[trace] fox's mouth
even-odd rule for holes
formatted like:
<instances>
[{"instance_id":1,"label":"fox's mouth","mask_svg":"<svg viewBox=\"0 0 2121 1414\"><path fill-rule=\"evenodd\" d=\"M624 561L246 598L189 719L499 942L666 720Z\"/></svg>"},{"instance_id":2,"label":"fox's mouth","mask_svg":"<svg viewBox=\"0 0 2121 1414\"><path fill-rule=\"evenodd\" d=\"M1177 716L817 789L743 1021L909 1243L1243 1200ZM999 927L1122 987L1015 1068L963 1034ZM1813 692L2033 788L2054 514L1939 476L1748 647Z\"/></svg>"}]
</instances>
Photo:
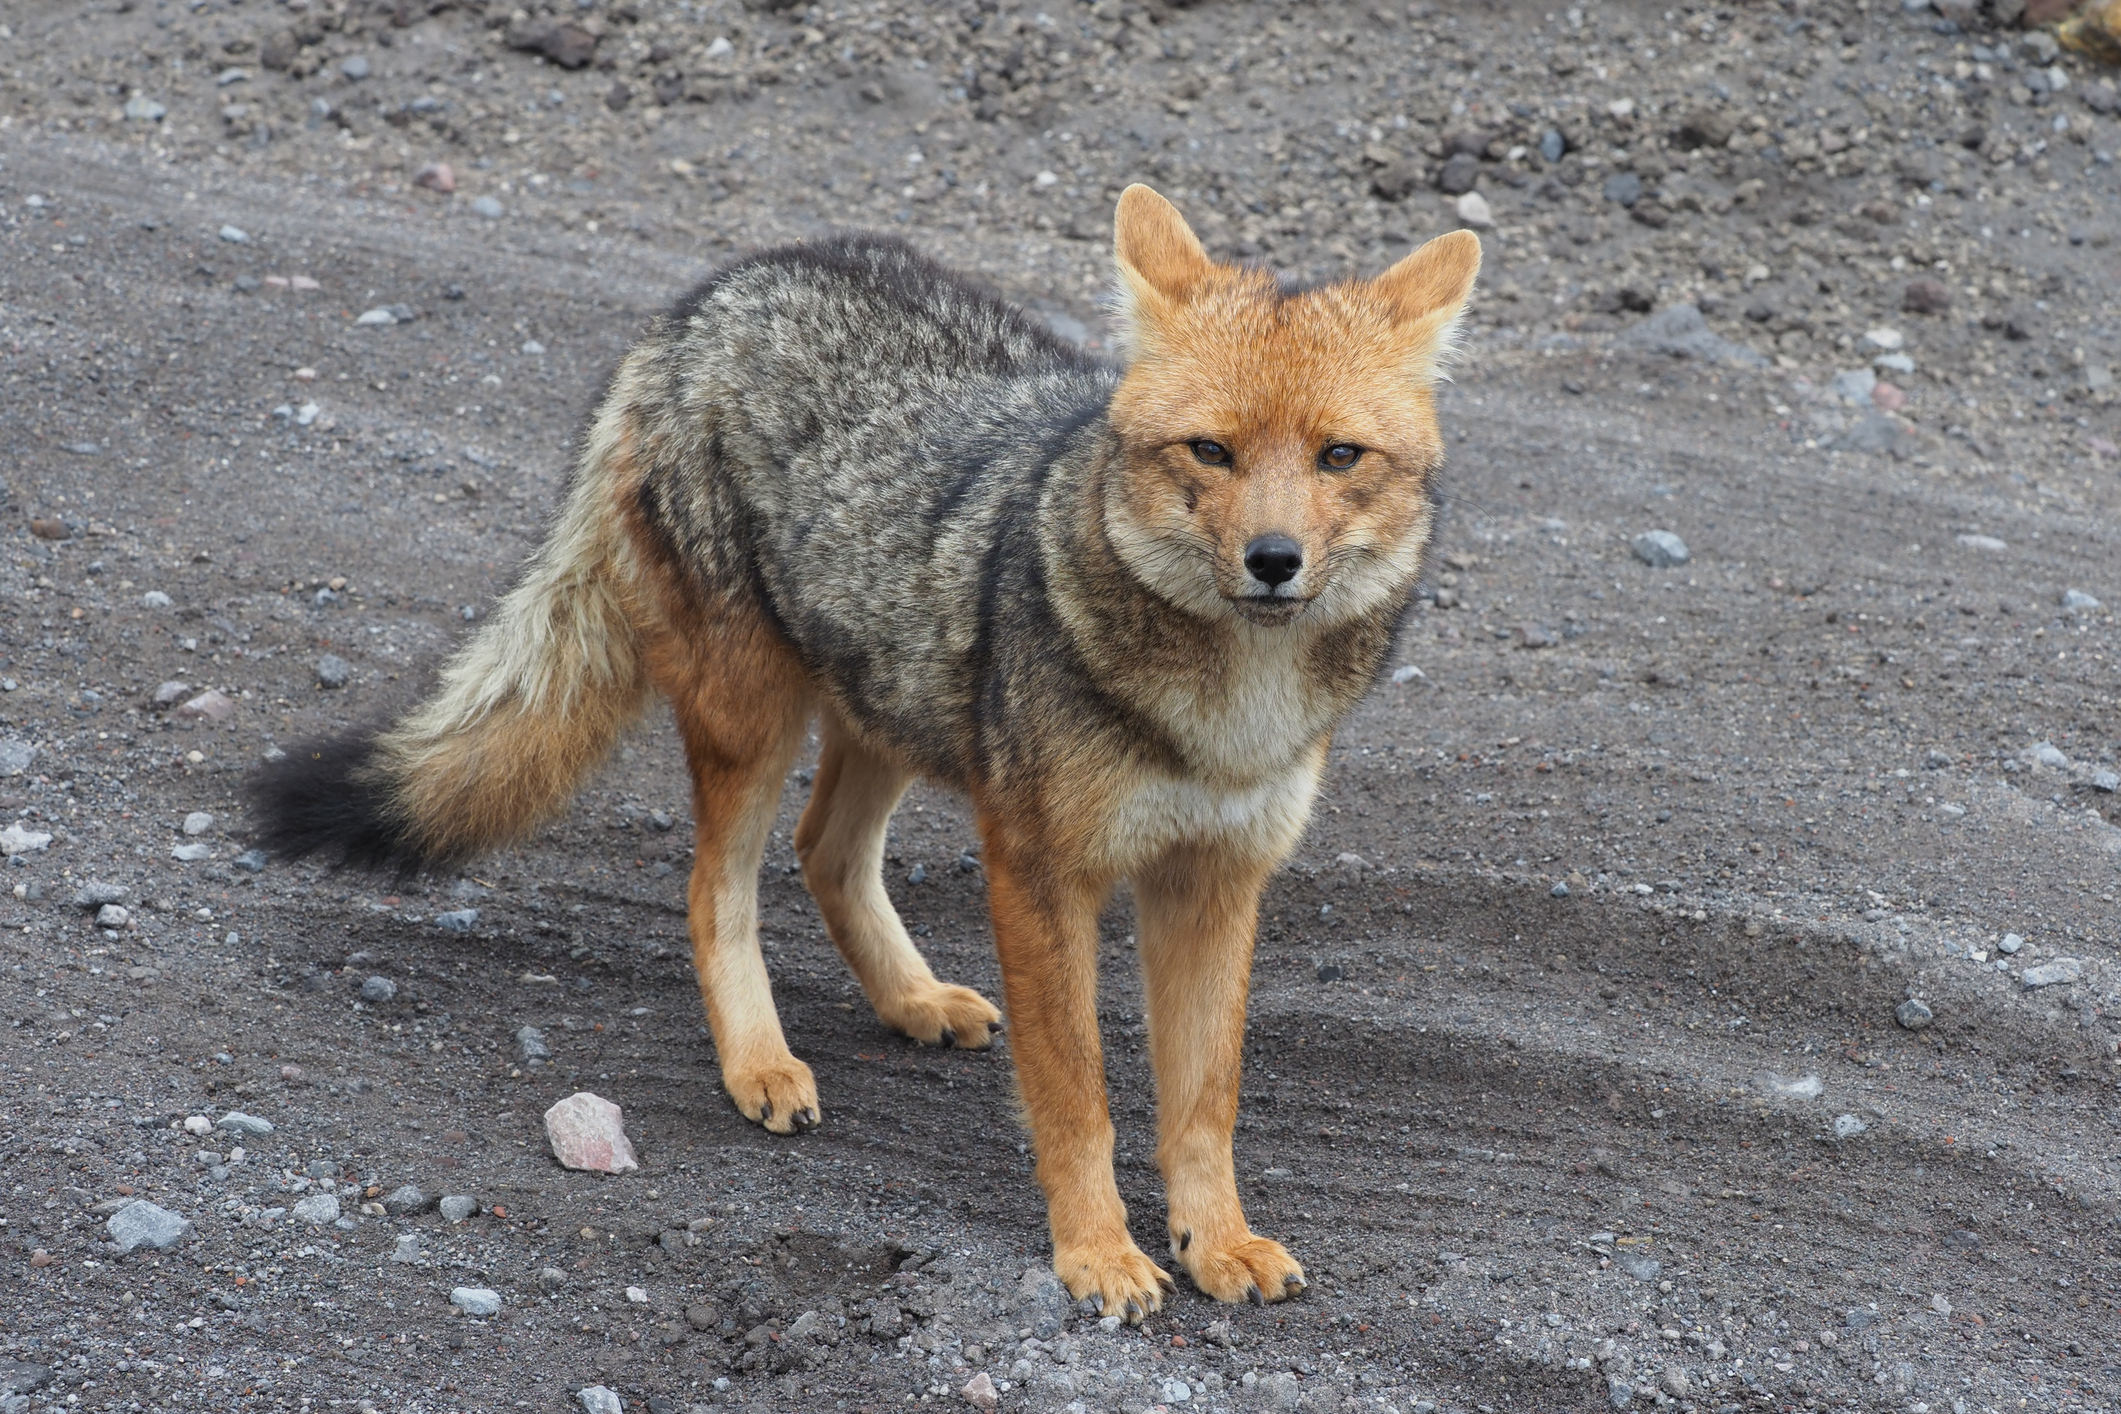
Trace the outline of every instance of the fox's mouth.
<instances>
[{"instance_id":1,"label":"fox's mouth","mask_svg":"<svg viewBox=\"0 0 2121 1414\"><path fill-rule=\"evenodd\" d=\"M1308 606L1310 599L1267 594L1226 595L1226 601L1239 615L1256 624L1267 626L1278 626L1293 622Z\"/></svg>"}]
</instances>

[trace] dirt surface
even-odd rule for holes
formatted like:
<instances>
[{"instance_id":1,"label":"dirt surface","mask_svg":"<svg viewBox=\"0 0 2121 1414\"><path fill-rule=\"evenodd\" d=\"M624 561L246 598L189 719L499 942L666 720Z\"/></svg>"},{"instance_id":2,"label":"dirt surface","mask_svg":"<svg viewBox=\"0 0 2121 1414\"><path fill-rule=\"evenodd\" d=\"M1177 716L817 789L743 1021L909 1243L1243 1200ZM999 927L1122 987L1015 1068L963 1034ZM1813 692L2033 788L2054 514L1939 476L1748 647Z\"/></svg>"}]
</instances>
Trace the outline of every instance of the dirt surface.
<instances>
[{"instance_id":1,"label":"dirt surface","mask_svg":"<svg viewBox=\"0 0 2121 1414\"><path fill-rule=\"evenodd\" d=\"M575 1410L600 1385L636 1409L865 1410L948 1403L985 1373L1006 1409L2111 1409L2121 1402L2115 652L2116 554L2117 128L2101 74L1970 7L1826 4L1390 7L1082 4L753 10L658 0L572 9L120 2L0 10L0 384L12 524L0 570L0 784L14 857L0 875L0 1410ZM1137 178L1173 196L1215 251L1318 277L1378 269L1423 235L1489 219L1484 294L1446 410L1447 522L1396 673L1346 726L1314 830L1268 898L1237 1156L1253 1221L1307 1263L1310 1292L1272 1310L1214 1308L1189 1292L1137 1331L1071 1309L1053 1283L1006 1055L925 1052L882 1031L831 952L791 864L800 771L763 881L762 928L790 1041L820 1076L827 1122L797 1141L745 1125L721 1097L683 942L687 790L668 724L643 729L571 812L526 848L409 888L249 856L237 787L267 751L402 707L537 536L599 381L646 315L729 254L849 224L901 231L1094 343L1112 199ZM894 827L891 891L945 977L998 991L963 804L917 790ZM1124 898L1109 913L1105 1014L1122 1181L1144 1247L1159 1239L1149 1082ZM556 1168L539 1116L577 1088L621 1103L643 1169L613 1180ZM167 1250L113 1251L110 1217L142 1198L192 1224ZM1655 570L1630 545L1652 529L1681 536L1690 560ZM498 1315L457 1315L457 1287L496 1292ZM233 1109L271 1133L210 1129Z\"/></svg>"}]
</instances>

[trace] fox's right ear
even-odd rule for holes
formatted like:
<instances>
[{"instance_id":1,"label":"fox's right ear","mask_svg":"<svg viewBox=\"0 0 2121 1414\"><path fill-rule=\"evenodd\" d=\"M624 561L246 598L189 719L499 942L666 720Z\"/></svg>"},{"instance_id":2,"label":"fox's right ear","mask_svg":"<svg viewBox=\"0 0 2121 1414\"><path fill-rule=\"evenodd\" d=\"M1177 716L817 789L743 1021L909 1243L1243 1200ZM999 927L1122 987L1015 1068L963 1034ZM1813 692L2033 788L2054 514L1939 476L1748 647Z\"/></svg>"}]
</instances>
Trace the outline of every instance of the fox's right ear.
<instances>
[{"instance_id":1,"label":"fox's right ear","mask_svg":"<svg viewBox=\"0 0 2121 1414\"><path fill-rule=\"evenodd\" d=\"M1125 349L1131 357L1154 343L1158 326L1213 276L1214 265L1176 207L1146 185L1133 184L1122 192L1115 215L1114 255L1120 280L1120 322Z\"/></svg>"}]
</instances>

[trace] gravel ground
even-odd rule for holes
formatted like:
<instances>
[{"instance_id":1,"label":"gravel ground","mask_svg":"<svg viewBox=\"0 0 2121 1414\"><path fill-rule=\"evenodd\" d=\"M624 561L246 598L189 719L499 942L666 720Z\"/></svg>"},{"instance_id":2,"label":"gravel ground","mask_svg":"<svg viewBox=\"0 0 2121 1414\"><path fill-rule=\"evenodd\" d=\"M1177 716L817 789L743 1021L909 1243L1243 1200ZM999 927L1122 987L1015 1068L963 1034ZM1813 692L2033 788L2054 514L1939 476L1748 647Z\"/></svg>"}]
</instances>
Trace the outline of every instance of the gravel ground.
<instances>
[{"instance_id":1,"label":"gravel ground","mask_svg":"<svg viewBox=\"0 0 2121 1414\"><path fill-rule=\"evenodd\" d=\"M2115 642L2121 214L2112 77L1977 4L1439 5L794 6L117 3L0 10L0 367L12 525L0 563L0 1011L0 1411L582 1410L874 1410L986 1396L1013 1410L2110 1410L2121 1404ZM686 790L668 724L644 728L565 819L467 875L398 885L265 860L244 839L241 775L280 745L402 706L536 537L597 384L647 314L730 254L851 224L903 232L1096 346L1112 200L1138 178L1176 199L1214 251L1314 278L1378 269L1418 238L1473 223L1488 249L1474 332L1442 407L1451 451L1446 525L1396 673L1348 724L1314 831L1268 898L1237 1159L1256 1226L1290 1244L1315 1279L1301 1301L1261 1312L1181 1297L1137 1331L1073 1310L1052 1282L1005 1054L928 1053L883 1033L837 963L791 868L798 771L762 890L762 930L793 1046L820 1074L826 1125L790 1142L743 1124L722 1098L685 955ZM963 802L917 790L895 827L892 892L942 972L996 988ZM1139 1000L1125 900L1110 913L1106 1017L1123 1187L1146 1245L1159 1225ZM622 1104L642 1168L615 1179L560 1170L545 1151L542 1111L581 1088Z\"/></svg>"}]
</instances>

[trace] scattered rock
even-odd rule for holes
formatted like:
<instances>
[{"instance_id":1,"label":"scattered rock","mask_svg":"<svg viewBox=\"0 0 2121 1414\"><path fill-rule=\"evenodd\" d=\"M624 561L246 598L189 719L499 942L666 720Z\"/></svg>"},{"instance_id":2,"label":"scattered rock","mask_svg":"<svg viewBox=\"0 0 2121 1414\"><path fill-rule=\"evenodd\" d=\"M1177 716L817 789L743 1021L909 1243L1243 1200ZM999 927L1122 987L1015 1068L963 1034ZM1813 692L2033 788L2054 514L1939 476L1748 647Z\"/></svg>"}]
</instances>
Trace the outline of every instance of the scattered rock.
<instances>
[{"instance_id":1,"label":"scattered rock","mask_svg":"<svg viewBox=\"0 0 2121 1414\"><path fill-rule=\"evenodd\" d=\"M237 1111L229 1111L218 1123L216 1127L225 1132L256 1137L275 1133L275 1125L269 1120Z\"/></svg>"},{"instance_id":2,"label":"scattered rock","mask_svg":"<svg viewBox=\"0 0 2121 1414\"><path fill-rule=\"evenodd\" d=\"M1455 203L1457 217L1463 226L1475 229L1488 229L1494 227L1495 223L1491 208L1486 198L1476 191L1469 191L1458 197Z\"/></svg>"},{"instance_id":3,"label":"scattered rock","mask_svg":"<svg viewBox=\"0 0 2121 1414\"><path fill-rule=\"evenodd\" d=\"M1670 306L1651 315L1618 336L1615 342L1620 346L1673 356L1699 359L1711 362L1728 362L1763 368L1770 365L1765 357L1747 346L1718 336L1709 329L1699 307L1689 302Z\"/></svg>"},{"instance_id":4,"label":"scattered rock","mask_svg":"<svg viewBox=\"0 0 2121 1414\"><path fill-rule=\"evenodd\" d=\"M433 162L420 167L414 177L414 184L443 194L453 193L457 185L453 169L447 162Z\"/></svg>"},{"instance_id":5,"label":"scattered rock","mask_svg":"<svg viewBox=\"0 0 2121 1414\"><path fill-rule=\"evenodd\" d=\"M460 1223L477 1214L481 1207L475 1198L464 1195L450 1195L442 1198L438 1205L441 1216L453 1224Z\"/></svg>"},{"instance_id":6,"label":"scattered rock","mask_svg":"<svg viewBox=\"0 0 2121 1414\"><path fill-rule=\"evenodd\" d=\"M984 1371L975 1374L961 1387L960 1394L963 1399L977 1409L984 1411L995 1411L999 1404L999 1394L990 1376Z\"/></svg>"},{"instance_id":7,"label":"scattered rock","mask_svg":"<svg viewBox=\"0 0 2121 1414\"><path fill-rule=\"evenodd\" d=\"M1866 1132L1869 1126L1864 1120L1852 1114L1840 1114L1831 1121L1831 1131L1835 1140L1847 1140L1861 1135Z\"/></svg>"},{"instance_id":8,"label":"scattered rock","mask_svg":"<svg viewBox=\"0 0 2121 1414\"><path fill-rule=\"evenodd\" d=\"M173 706L190 691L190 685L181 681L172 680L160 683L150 698L151 705L158 709L167 709ZM167 596L162 596L165 607L169 602Z\"/></svg>"},{"instance_id":9,"label":"scattered rock","mask_svg":"<svg viewBox=\"0 0 2121 1414\"><path fill-rule=\"evenodd\" d=\"M233 244L248 244L251 238L245 230L231 225L224 224L217 233L220 240Z\"/></svg>"},{"instance_id":10,"label":"scattered rock","mask_svg":"<svg viewBox=\"0 0 2121 1414\"><path fill-rule=\"evenodd\" d=\"M125 897L128 891L124 887L104 882L91 880L80 886L73 897L74 907L85 909L96 909L117 903Z\"/></svg>"},{"instance_id":11,"label":"scattered rock","mask_svg":"<svg viewBox=\"0 0 2121 1414\"><path fill-rule=\"evenodd\" d=\"M44 851L50 844L53 837L50 833L28 830L18 821L12 821L4 830L0 830L0 855L11 857L26 853Z\"/></svg>"},{"instance_id":12,"label":"scattered rock","mask_svg":"<svg viewBox=\"0 0 2121 1414\"><path fill-rule=\"evenodd\" d=\"M119 1253L129 1253L142 1245L165 1250L193 1232L193 1223L179 1215L145 1200L136 1200L112 1215L106 1220L106 1228Z\"/></svg>"},{"instance_id":13,"label":"scattered rock","mask_svg":"<svg viewBox=\"0 0 2121 1414\"><path fill-rule=\"evenodd\" d=\"M506 32L506 43L518 51L539 53L564 69L580 69L589 63L594 56L599 37L577 24L526 19L511 24Z\"/></svg>"},{"instance_id":14,"label":"scattered rock","mask_svg":"<svg viewBox=\"0 0 2121 1414\"><path fill-rule=\"evenodd\" d=\"M549 1142L556 1159L569 1169L616 1173L639 1167L632 1145L623 1131L623 1109L593 1093L582 1090L556 1103L544 1115Z\"/></svg>"},{"instance_id":15,"label":"scattered rock","mask_svg":"<svg viewBox=\"0 0 2121 1414\"><path fill-rule=\"evenodd\" d=\"M188 814L183 821L181 827L183 833L188 836L196 836L205 834L213 828L216 819L210 812L196 811Z\"/></svg>"},{"instance_id":16,"label":"scattered rock","mask_svg":"<svg viewBox=\"0 0 2121 1414\"><path fill-rule=\"evenodd\" d=\"M353 667L345 659L333 654L324 654L317 661L315 667L316 680L321 688L332 689L343 688L350 682Z\"/></svg>"},{"instance_id":17,"label":"scattered rock","mask_svg":"<svg viewBox=\"0 0 2121 1414\"><path fill-rule=\"evenodd\" d=\"M397 1237L391 1256L391 1261L398 1263L416 1263L421 1257L418 1234L406 1233Z\"/></svg>"},{"instance_id":18,"label":"scattered rock","mask_svg":"<svg viewBox=\"0 0 2121 1414\"><path fill-rule=\"evenodd\" d=\"M1633 1278L1643 1281L1651 1281L1656 1279L1661 1271L1661 1262L1631 1248L1622 1248L1615 1251L1614 1263Z\"/></svg>"},{"instance_id":19,"label":"scattered rock","mask_svg":"<svg viewBox=\"0 0 2121 1414\"><path fill-rule=\"evenodd\" d=\"M1480 166L1478 158L1468 153L1459 153L1452 156L1441 165L1436 180L1437 188L1445 194L1455 197L1472 191L1479 178Z\"/></svg>"},{"instance_id":20,"label":"scattered rock","mask_svg":"<svg viewBox=\"0 0 2121 1414\"><path fill-rule=\"evenodd\" d=\"M1631 550L1637 559L1654 569L1667 569L1687 564L1691 557L1688 547L1680 537L1668 530L1651 530L1637 536L1631 543Z\"/></svg>"},{"instance_id":21,"label":"scattered rock","mask_svg":"<svg viewBox=\"0 0 2121 1414\"><path fill-rule=\"evenodd\" d=\"M0 777L13 777L25 774L37 758L37 748L18 739L10 738L0 741Z\"/></svg>"},{"instance_id":22,"label":"scattered rock","mask_svg":"<svg viewBox=\"0 0 2121 1414\"><path fill-rule=\"evenodd\" d=\"M468 1287L458 1287L451 1290L450 1303L471 1317L491 1317L499 1312L503 1303L499 1294L491 1289Z\"/></svg>"},{"instance_id":23,"label":"scattered rock","mask_svg":"<svg viewBox=\"0 0 2121 1414\"><path fill-rule=\"evenodd\" d=\"M1907 1030L1921 1030L1931 1025L1934 1019L1934 1013L1923 1001L1910 999L1899 1004L1895 1011L1895 1019L1898 1025Z\"/></svg>"},{"instance_id":24,"label":"scattered rock","mask_svg":"<svg viewBox=\"0 0 2121 1414\"><path fill-rule=\"evenodd\" d=\"M10 1399L33 1392L44 1387L52 1379L52 1370L47 1367L0 1356L0 1399Z\"/></svg>"},{"instance_id":25,"label":"scattered rock","mask_svg":"<svg viewBox=\"0 0 2121 1414\"><path fill-rule=\"evenodd\" d=\"M1980 534L1960 534L1955 537L1956 543L1963 547L1993 553L2003 552L2008 548L2007 543L1999 538Z\"/></svg>"},{"instance_id":26,"label":"scattered rock","mask_svg":"<svg viewBox=\"0 0 2121 1414\"><path fill-rule=\"evenodd\" d=\"M905 1331L903 1313L895 1300L888 1296L881 1296L871 1302L868 1309L868 1321L870 1334L880 1339L893 1340Z\"/></svg>"},{"instance_id":27,"label":"scattered rock","mask_svg":"<svg viewBox=\"0 0 2121 1414\"><path fill-rule=\"evenodd\" d=\"M2068 589L2061 596L2060 605L2065 612L2076 613L2084 613L2095 612L2103 607L2101 601L2089 594L2076 589Z\"/></svg>"},{"instance_id":28,"label":"scattered rock","mask_svg":"<svg viewBox=\"0 0 2121 1414\"><path fill-rule=\"evenodd\" d=\"M1634 207L1643 195L1643 183L1641 177L1633 172L1621 172L1609 177L1603 185L1602 194L1606 200L1627 207Z\"/></svg>"},{"instance_id":29,"label":"scattered rock","mask_svg":"<svg viewBox=\"0 0 2121 1414\"><path fill-rule=\"evenodd\" d=\"M1029 1267L1022 1275L1014 1295L1013 1306L1024 1318L1038 1339L1050 1339L1062 1330L1073 1301L1049 1265Z\"/></svg>"},{"instance_id":30,"label":"scattered rock","mask_svg":"<svg viewBox=\"0 0 2121 1414\"><path fill-rule=\"evenodd\" d=\"M200 861L211 857L212 851L210 846L202 842L173 844L170 855L173 860L187 863Z\"/></svg>"},{"instance_id":31,"label":"scattered rock","mask_svg":"<svg viewBox=\"0 0 2121 1414\"><path fill-rule=\"evenodd\" d=\"M2022 986L2028 991L2052 986L2075 983L2083 977L2084 967L2080 960L2072 958L2058 958L2051 961L2026 968L2021 975Z\"/></svg>"},{"instance_id":32,"label":"scattered rock","mask_svg":"<svg viewBox=\"0 0 2121 1414\"><path fill-rule=\"evenodd\" d=\"M123 106L122 112L125 119L136 122L158 122L167 115L166 106L141 94L134 94Z\"/></svg>"},{"instance_id":33,"label":"scattered rock","mask_svg":"<svg viewBox=\"0 0 2121 1414\"><path fill-rule=\"evenodd\" d=\"M472 209L475 214L487 219L497 219L505 215L503 205L495 198L489 195L482 195L473 200Z\"/></svg>"},{"instance_id":34,"label":"scattered rock","mask_svg":"<svg viewBox=\"0 0 2121 1414\"><path fill-rule=\"evenodd\" d=\"M177 707L172 715L180 719L203 720L213 724L221 724L232 718L236 710L235 702L217 689L209 689Z\"/></svg>"},{"instance_id":35,"label":"scattered rock","mask_svg":"<svg viewBox=\"0 0 2121 1414\"><path fill-rule=\"evenodd\" d=\"M1998 951L2007 955L2016 955L2024 945L2024 940L2020 935L2013 933L2006 933L1998 944Z\"/></svg>"},{"instance_id":36,"label":"scattered rock","mask_svg":"<svg viewBox=\"0 0 2121 1414\"><path fill-rule=\"evenodd\" d=\"M316 1226L326 1226L338 1221L341 1215L340 1199L332 1194L312 1194L297 1201L292 1208L292 1215L296 1220Z\"/></svg>"},{"instance_id":37,"label":"scattered rock","mask_svg":"<svg viewBox=\"0 0 2121 1414\"><path fill-rule=\"evenodd\" d=\"M401 1217L415 1215L426 1210L433 1201L416 1185L406 1184L394 1189L380 1201L387 1215Z\"/></svg>"},{"instance_id":38,"label":"scattered rock","mask_svg":"<svg viewBox=\"0 0 2121 1414\"><path fill-rule=\"evenodd\" d=\"M1941 280L1924 277L1909 282L1903 293L1902 311L1923 315L1941 315L1948 312L1953 304L1950 289Z\"/></svg>"},{"instance_id":39,"label":"scattered rock","mask_svg":"<svg viewBox=\"0 0 2121 1414\"><path fill-rule=\"evenodd\" d=\"M461 934L472 933L480 915L479 909L467 908L436 914L433 922L445 931Z\"/></svg>"},{"instance_id":40,"label":"scattered rock","mask_svg":"<svg viewBox=\"0 0 2121 1414\"><path fill-rule=\"evenodd\" d=\"M552 1053L543 1033L538 1027L524 1026L516 1032L519 1060L526 1065L537 1065L551 1059Z\"/></svg>"},{"instance_id":41,"label":"scattered rock","mask_svg":"<svg viewBox=\"0 0 2121 1414\"><path fill-rule=\"evenodd\" d=\"M379 975L368 977L362 984L359 991L360 998L365 1002L373 1004L387 1004L395 999L398 989L396 984L392 979Z\"/></svg>"},{"instance_id":42,"label":"scattered rock","mask_svg":"<svg viewBox=\"0 0 2121 1414\"><path fill-rule=\"evenodd\" d=\"M1764 1072L1756 1077L1756 1086L1765 1094L1773 1098L1804 1100L1817 1099L1823 1092L1823 1085L1818 1075L1808 1075L1794 1079L1785 1077L1773 1072Z\"/></svg>"},{"instance_id":43,"label":"scattered rock","mask_svg":"<svg viewBox=\"0 0 2121 1414\"><path fill-rule=\"evenodd\" d=\"M367 79L372 73L371 61L364 55L357 54L348 57L339 64L340 73L350 81L357 82Z\"/></svg>"}]
</instances>

